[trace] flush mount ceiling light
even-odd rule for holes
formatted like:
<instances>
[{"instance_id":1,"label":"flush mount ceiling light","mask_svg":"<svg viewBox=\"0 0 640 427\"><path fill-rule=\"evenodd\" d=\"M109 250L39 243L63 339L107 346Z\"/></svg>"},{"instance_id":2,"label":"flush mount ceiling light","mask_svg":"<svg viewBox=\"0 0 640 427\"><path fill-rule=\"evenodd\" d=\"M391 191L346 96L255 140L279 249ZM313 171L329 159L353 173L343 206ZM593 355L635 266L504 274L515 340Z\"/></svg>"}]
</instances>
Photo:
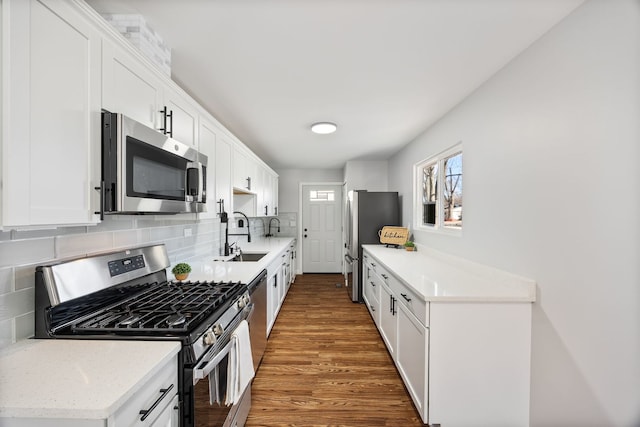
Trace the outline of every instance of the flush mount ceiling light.
<instances>
[{"instance_id":1,"label":"flush mount ceiling light","mask_svg":"<svg viewBox=\"0 0 640 427\"><path fill-rule=\"evenodd\" d=\"M330 134L336 131L337 127L337 125L333 123L329 122L317 122L319 123L314 123L311 127L312 132L316 133L317 134Z\"/></svg>"}]
</instances>

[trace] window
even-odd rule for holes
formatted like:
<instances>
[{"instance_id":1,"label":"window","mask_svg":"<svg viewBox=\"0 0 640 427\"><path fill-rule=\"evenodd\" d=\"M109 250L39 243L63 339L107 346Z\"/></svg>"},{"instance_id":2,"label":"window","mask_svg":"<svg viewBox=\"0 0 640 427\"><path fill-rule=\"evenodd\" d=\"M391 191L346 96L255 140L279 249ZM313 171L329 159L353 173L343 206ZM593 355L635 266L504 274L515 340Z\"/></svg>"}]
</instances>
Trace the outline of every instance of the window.
<instances>
[{"instance_id":1,"label":"window","mask_svg":"<svg viewBox=\"0 0 640 427\"><path fill-rule=\"evenodd\" d=\"M416 191L415 200L416 229L445 230L462 230L462 207L463 203L462 192L463 175L462 164L462 146L458 144L445 152L418 163L415 166Z\"/></svg>"},{"instance_id":2,"label":"window","mask_svg":"<svg viewBox=\"0 0 640 427\"><path fill-rule=\"evenodd\" d=\"M309 199L311 202L320 201L334 201L335 197L335 195L333 190L310 190L309 195Z\"/></svg>"}]
</instances>

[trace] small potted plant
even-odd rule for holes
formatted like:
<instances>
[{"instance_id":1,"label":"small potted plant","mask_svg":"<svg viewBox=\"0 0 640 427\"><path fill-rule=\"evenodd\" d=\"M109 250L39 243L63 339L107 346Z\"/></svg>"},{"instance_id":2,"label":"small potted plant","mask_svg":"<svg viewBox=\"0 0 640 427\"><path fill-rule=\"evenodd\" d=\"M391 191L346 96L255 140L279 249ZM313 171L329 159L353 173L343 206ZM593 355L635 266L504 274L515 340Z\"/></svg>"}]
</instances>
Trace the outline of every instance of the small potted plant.
<instances>
[{"instance_id":1,"label":"small potted plant","mask_svg":"<svg viewBox=\"0 0 640 427\"><path fill-rule=\"evenodd\" d=\"M186 280L188 276L191 271L191 267L189 264L185 263L178 263L173 267L172 272L177 280L180 281Z\"/></svg>"},{"instance_id":2,"label":"small potted plant","mask_svg":"<svg viewBox=\"0 0 640 427\"><path fill-rule=\"evenodd\" d=\"M414 251L415 249L415 245L413 241L409 240L407 240L404 244L405 249L408 251Z\"/></svg>"}]
</instances>

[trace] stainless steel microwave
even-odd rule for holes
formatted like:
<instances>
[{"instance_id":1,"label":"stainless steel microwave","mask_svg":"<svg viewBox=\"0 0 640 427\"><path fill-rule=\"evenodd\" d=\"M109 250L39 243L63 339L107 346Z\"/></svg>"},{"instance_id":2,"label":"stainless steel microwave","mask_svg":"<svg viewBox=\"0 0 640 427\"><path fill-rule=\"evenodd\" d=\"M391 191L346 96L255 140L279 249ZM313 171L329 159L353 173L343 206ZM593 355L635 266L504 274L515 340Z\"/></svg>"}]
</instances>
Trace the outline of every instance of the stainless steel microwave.
<instances>
[{"instance_id":1,"label":"stainless steel microwave","mask_svg":"<svg viewBox=\"0 0 640 427\"><path fill-rule=\"evenodd\" d=\"M168 214L202 212L206 210L206 187L207 157L193 148L121 114L102 111L102 183L99 189L101 193L101 214Z\"/></svg>"}]
</instances>

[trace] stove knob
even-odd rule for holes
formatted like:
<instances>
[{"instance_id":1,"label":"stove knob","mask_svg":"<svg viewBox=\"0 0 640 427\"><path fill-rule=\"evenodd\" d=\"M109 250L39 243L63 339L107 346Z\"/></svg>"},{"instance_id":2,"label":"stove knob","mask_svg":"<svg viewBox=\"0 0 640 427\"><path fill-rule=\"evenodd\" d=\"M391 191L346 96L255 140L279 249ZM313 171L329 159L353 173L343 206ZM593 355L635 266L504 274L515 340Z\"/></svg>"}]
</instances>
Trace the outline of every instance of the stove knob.
<instances>
[{"instance_id":1,"label":"stove knob","mask_svg":"<svg viewBox=\"0 0 640 427\"><path fill-rule=\"evenodd\" d=\"M217 336L221 336L224 331L223 327L219 324L215 324L213 328L213 333Z\"/></svg>"},{"instance_id":2,"label":"stove knob","mask_svg":"<svg viewBox=\"0 0 640 427\"><path fill-rule=\"evenodd\" d=\"M216 336L215 336L213 331L208 331L204 334L203 339L203 341L205 345L209 346L214 344L216 340Z\"/></svg>"},{"instance_id":3,"label":"stove knob","mask_svg":"<svg viewBox=\"0 0 640 427\"><path fill-rule=\"evenodd\" d=\"M237 305L240 310L246 306L246 303L243 297L242 297L238 299Z\"/></svg>"},{"instance_id":4,"label":"stove knob","mask_svg":"<svg viewBox=\"0 0 640 427\"><path fill-rule=\"evenodd\" d=\"M250 302L250 298L249 295L244 295L243 297L245 304L245 306L249 305L251 301Z\"/></svg>"}]
</instances>

